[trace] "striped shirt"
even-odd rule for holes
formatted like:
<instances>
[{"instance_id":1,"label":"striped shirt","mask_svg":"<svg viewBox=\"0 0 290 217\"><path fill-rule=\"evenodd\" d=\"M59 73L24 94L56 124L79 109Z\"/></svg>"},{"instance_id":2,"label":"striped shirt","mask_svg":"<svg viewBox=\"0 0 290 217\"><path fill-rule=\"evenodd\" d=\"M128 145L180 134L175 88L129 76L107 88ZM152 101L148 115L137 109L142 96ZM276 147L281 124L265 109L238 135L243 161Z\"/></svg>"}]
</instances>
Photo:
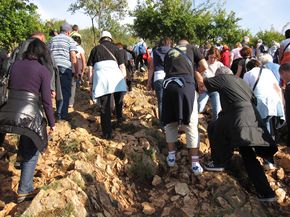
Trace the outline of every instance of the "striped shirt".
<instances>
[{"instance_id":1,"label":"striped shirt","mask_svg":"<svg viewBox=\"0 0 290 217\"><path fill-rule=\"evenodd\" d=\"M71 70L72 66L70 56L70 52L73 51L77 52L77 43L70 37L62 33L58 35L53 37L50 41L48 45L52 55L52 57L55 61L57 66L61 66L66 68L70 68Z\"/></svg>"}]
</instances>

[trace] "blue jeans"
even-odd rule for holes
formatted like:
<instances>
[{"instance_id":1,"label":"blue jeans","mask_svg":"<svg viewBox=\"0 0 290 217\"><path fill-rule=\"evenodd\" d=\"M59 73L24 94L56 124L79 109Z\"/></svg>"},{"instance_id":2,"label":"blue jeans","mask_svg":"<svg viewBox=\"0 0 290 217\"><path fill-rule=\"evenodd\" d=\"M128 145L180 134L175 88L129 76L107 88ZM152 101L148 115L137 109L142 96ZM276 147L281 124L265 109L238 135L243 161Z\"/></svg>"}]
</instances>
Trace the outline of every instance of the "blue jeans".
<instances>
[{"instance_id":1,"label":"blue jeans","mask_svg":"<svg viewBox=\"0 0 290 217\"><path fill-rule=\"evenodd\" d=\"M158 80L153 83L155 92L157 97L158 107L158 115L161 127L162 127L163 129L164 125L161 120L162 115L161 111L162 113L162 106L163 90L163 81L165 80L161 79L159 80Z\"/></svg>"},{"instance_id":2,"label":"blue jeans","mask_svg":"<svg viewBox=\"0 0 290 217\"><path fill-rule=\"evenodd\" d=\"M217 120L218 116L218 114L221 110L221 108L219 96L218 92L210 92L212 93L206 92L204 92L200 94L198 98L198 111L199 113L203 111L207 103L207 102L209 98L211 103L212 109L212 119L213 121Z\"/></svg>"},{"instance_id":3,"label":"blue jeans","mask_svg":"<svg viewBox=\"0 0 290 217\"><path fill-rule=\"evenodd\" d=\"M57 104L57 115L59 119L66 119L68 116L68 112L69 102L71 95L72 76L72 70L69 68L63 68L65 67L58 66L60 77L61 88L63 96L63 101L61 102L58 101Z\"/></svg>"},{"instance_id":4,"label":"blue jeans","mask_svg":"<svg viewBox=\"0 0 290 217\"><path fill-rule=\"evenodd\" d=\"M21 165L21 171L20 182L18 188L18 193L20 194L24 194L32 192L34 190L33 181L34 173L38 159L39 153L38 149L37 149L32 140L28 137L24 136L20 136L19 146L18 151L18 155L22 156Z\"/></svg>"}]
</instances>

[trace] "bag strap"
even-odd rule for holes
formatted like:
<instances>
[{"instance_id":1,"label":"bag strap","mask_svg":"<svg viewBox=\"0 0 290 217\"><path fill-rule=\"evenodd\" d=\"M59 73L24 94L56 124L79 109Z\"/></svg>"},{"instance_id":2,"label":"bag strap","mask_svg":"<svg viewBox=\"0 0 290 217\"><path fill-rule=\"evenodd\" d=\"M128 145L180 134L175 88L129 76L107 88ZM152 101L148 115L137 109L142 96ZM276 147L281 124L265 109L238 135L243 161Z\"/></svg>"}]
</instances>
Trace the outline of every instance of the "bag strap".
<instances>
[{"instance_id":1,"label":"bag strap","mask_svg":"<svg viewBox=\"0 0 290 217\"><path fill-rule=\"evenodd\" d=\"M254 85L253 90L254 91L259 81L261 76L262 70L264 68L263 64L260 68L259 74L257 79Z\"/></svg>"},{"instance_id":2,"label":"bag strap","mask_svg":"<svg viewBox=\"0 0 290 217\"><path fill-rule=\"evenodd\" d=\"M113 58L116 62L118 62L116 58L108 48L102 44L100 45L105 48L105 49Z\"/></svg>"},{"instance_id":3,"label":"bag strap","mask_svg":"<svg viewBox=\"0 0 290 217\"><path fill-rule=\"evenodd\" d=\"M176 47L172 48L176 50L185 58L185 59L188 63L189 64L191 69L192 75L194 74L193 69L193 64L191 60L190 59L187 54L180 49Z\"/></svg>"},{"instance_id":4,"label":"bag strap","mask_svg":"<svg viewBox=\"0 0 290 217\"><path fill-rule=\"evenodd\" d=\"M290 43L290 42L289 42L284 49L281 56L280 60L282 60L284 56L284 54L287 48L289 47Z\"/></svg>"}]
</instances>

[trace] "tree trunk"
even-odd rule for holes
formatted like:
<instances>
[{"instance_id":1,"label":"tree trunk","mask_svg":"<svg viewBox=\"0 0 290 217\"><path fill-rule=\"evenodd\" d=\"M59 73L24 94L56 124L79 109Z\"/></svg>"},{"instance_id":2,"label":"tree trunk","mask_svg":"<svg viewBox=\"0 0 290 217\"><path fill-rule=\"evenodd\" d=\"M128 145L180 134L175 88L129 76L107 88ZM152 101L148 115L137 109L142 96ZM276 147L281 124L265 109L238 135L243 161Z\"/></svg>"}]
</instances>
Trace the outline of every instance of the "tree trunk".
<instances>
[{"instance_id":1,"label":"tree trunk","mask_svg":"<svg viewBox=\"0 0 290 217\"><path fill-rule=\"evenodd\" d=\"M93 34L94 42L94 46L96 46L96 35L94 25L94 21L93 23L94 17L91 17L92 27Z\"/></svg>"}]
</instances>

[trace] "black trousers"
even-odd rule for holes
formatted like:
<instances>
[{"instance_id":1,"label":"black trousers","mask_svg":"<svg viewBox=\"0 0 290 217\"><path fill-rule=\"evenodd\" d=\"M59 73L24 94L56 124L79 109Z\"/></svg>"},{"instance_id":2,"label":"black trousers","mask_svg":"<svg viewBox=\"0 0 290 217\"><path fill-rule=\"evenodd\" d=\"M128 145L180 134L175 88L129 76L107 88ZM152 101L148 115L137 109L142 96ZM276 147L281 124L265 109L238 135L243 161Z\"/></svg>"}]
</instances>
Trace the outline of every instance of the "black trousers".
<instances>
[{"instance_id":1,"label":"black trousers","mask_svg":"<svg viewBox=\"0 0 290 217\"><path fill-rule=\"evenodd\" d=\"M0 133L0 145L1 147L5 139L6 133Z\"/></svg>"},{"instance_id":2,"label":"black trousers","mask_svg":"<svg viewBox=\"0 0 290 217\"><path fill-rule=\"evenodd\" d=\"M284 95L286 107L285 111L286 115L287 128L288 132L287 141L287 146L290 147L290 85L289 83L286 87Z\"/></svg>"},{"instance_id":3,"label":"black trousers","mask_svg":"<svg viewBox=\"0 0 290 217\"><path fill-rule=\"evenodd\" d=\"M136 59L136 65L135 63L137 70L139 66L139 62L140 64L140 68L143 67L144 67L144 65L143 54L139 54Z\"/></svg>"},{"instance_id":4,"label":"black trousers","mask_svg":"<svg viewBox=\"0 0 290 217\"><path fill-rule=\"evenodd\" d=\"M256 190L257 194L266 197L270 197L275 196L275 194L270 186L263 169L260 163L257 159L255 150L256 150L262 153L264 152L263 149L264 149L266 154L268 152L273 148L267 147L254 147L256 148L248 147L241 147L240 146L239 151L243 159L245 167L249 177L253 184Z\"/></svg>"},{"instance_id":5,"label":"black trousers","mask_svg":"<svg viewBox=\"0 0 290 217\"><path fill-rule=\"evenodd\" d=\"M112 100L114 96L115 106L115 108L117 120L122 119L123 115L122 114L123 104L123 100L125 93L126 92L115 92L117 93L109 94L105 95L100 97L101 111L101 124L103 136L107 136L107 135L112 133L112 125L111 121L112 109Z\"/></svg>"},{"instance_id":6,"label":"black trousers","mask_svg":"<svg viewBox=\"0 0 290 217\"><path fill-rule=\"evenodd\" d=\"M275 154L277 150L277 146L269 147L254 147L246 146L244 147L239 147L238 149L243 159L244 163L247 173L255 188L258 195L264 196L266 197L270 197L275 195L273 191L270 186L265 174L263 168L258 160L257 161L256 154L264 158L271 158ZM216 127L216 121L209 124L208 129L208 135L210 143L211 149L211 157L215 164L225 166L229 163L232 156L232 149L231 145L229 141L230 141L226 134L215 134L217 133L221 133L222 130L221 127Z\"/></svg>"}]
</instances>

